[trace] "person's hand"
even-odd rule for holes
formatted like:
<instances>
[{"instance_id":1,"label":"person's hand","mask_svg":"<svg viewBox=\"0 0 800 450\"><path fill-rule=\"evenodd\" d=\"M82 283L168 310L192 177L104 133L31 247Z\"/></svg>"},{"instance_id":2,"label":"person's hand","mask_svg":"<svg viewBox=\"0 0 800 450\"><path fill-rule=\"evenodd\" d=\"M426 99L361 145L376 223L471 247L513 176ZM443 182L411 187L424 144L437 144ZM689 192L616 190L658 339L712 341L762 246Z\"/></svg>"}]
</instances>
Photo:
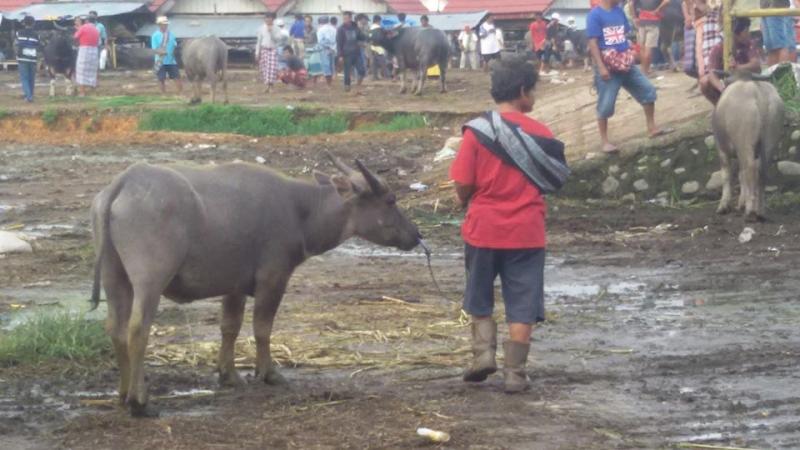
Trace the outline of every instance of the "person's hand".
<instances>
[{"instance_id":1,"label":"person's hand","mask_svg":"<svg viewBox=\"0 0 800 450\"><path fill-rule=\"evenodd\" d=\"M638 28L640 27L640 20L637 18L633 20L635 27Z\"/></svg>"},{"instance_id":2,"label":"person's hand","mask_svg":"<svg viewBox=\"0 0 800 450\"><path fill-rule=\"evenodd\" d=\"M690 30L693 29L693 25L691 21L686 21L685 24L685 28L686 30Z\"/></svg>"},{"instance_id":3,"label":"person's hand","mask_svg":"<svg viewBox=\"0 0 800 450\"><path fill-rule=\"evenodd\" d=\"M608 81L611 77L611 75L609 71L605 65L604 64L600 64L598 68L600 76L604 81Z\"/></svg>"}]
</instances>

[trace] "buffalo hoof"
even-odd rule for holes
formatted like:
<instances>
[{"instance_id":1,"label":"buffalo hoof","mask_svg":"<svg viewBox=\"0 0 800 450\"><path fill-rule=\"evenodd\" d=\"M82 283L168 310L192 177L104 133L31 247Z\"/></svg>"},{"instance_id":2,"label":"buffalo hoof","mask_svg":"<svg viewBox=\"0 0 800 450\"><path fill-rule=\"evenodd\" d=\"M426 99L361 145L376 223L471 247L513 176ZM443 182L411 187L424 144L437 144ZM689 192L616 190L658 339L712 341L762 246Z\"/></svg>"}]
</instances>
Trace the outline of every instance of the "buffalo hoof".
<instances>
[{"instance_id":1,"label":"buffalo hoof","mask_svg":"<svg viewBox=\"0 0 800 450\"><path fill-rule=\"evenodd\" d=\"M417 96L421 96L422 94L422 90L418 90L414 92L413 95Z\"/></svg>"},{"instance_id":2,"label":"buffalo hoof","mask_svg":"<svg viewBox=\"0 0 800 450\"><path fill-rule=\"evenodd\" d=\"M132 417L137 418L155 418L159 417L159 412L145 404L141 404L134 400L129 400L128 404L130 409L130 413Z\"/></svg>"},{"instance_id":3,"label":"buffalo hoof","mask_svg":"<svg viewBox=\"0 0 800 450\"><path fill-rule=\"evenodd\" d=\"M407 89L404 88L400 90L399 93L400 94L405 94L407 93Z\"/></svg>"},{"instance_id":4,"label":"buffalo hoof","mask_svg":"<svg viewBox=\"0 0 800 450\"><path fill-rule=\"evenodd\" d=\"M752 211L745 213L745 221L749 223L753 223L764 222L765 218L757 213L753 211Z\"/></svg>"},{"instance_id":5,"label":"buffalo hoof","mask_svg":"<svg viewBox=\"0 0 800 450\"><path fill-rule=\"evenodd\" d=\"M266 384L274 386L283 386L288 385L288 381L275 369L271 369L269 372L264 375L259 377Z\"/></svg>"},{"instance_id":6,"label":"buffalo hoof","mask_svg":"<svg viewBox=\"0 0 800 450\"><path fill-rule=\"evenodd\" d=\"M228 387L235 388L244 386L246 383L242 377L235 371L231 372L225 373L219 373L219 384L224 387Z\"/></svg>"},{"instance_id":7,"label":"buffalo hoof","mask_svg":"<svg viewBox=\"0 0 800 450\"><path fill-rule=\"evenodd\" d=\"M729 205L721 205L717 208L716 213L720 215L724 215L730 213L731 211L731 209Z\"/></svg>"},{"instance_id":8,"label":"buffalo hoof","mask_svg":"<svg viewBox=\"0 0 800 450\"><path fill-rule=\"evenodd\" d=\"M447 89L441 89L440 92L442 94L446 94L448 92Z\"/></svg>"}]
</instances>

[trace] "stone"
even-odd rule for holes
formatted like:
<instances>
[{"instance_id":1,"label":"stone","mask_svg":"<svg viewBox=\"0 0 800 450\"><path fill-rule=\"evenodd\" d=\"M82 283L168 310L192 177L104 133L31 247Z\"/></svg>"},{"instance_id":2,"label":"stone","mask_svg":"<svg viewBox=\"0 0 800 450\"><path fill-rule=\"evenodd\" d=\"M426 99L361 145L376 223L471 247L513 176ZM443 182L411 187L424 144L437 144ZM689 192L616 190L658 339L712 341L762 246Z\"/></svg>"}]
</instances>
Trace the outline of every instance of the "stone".
<instances>
[{"instance_id":1,"label":"stone","mask_svg":"<svg viewBox=\"0 0 800 450\"><path fill-rule=\"evenodd\" d=\"M620 174L620 179L624 181L625 179L626 181L629 176L629 174L627 172Z\"/></svg>"},{"instance_id":2,"label":"stone","mask_svg":"<svg viewBox=\"0 0 800 450\"><path fill-rule=\"evenodd\" d=\"M682 167L681 167L674 169L674 173L677 175L680 175L686 172L686 168Z\"/></svg>"},{"instance_id":3,"label":"stone","mask_svg":"<svg viewBox=\"0 0 800 450\"><path fill-rule=\"evenodd\" d=\"M793 146L788 149L788 154L793 156L797 154L797 147Z\"/></svg>"},{"instance_id":4,"label":"stone","mask_svg":"<svg viewBox=\"0 0 800 450\"><path fill-rule=\"evenodd\" d=\"M609 174L616 174L620 172L620 167L617 165L610 165L608 169Z\"/></svg>"},{"instance_id":5,"label":"stone","mask_svg":"<svg viewBox=\"0 0 800 450\"><path fill-rule=\"evenodd\" d=\"M642 179L637 179L633 184L634 189L639 192L649 189L649 185L646 180Z\"/></svg>"},{"instance_id":6,"label":"stone","mask_svg":"<svg viewBox=\"0 0 800 450\"><path fill-rule=\"evenodd\" d=\"M663 168L667 168L671 166L672 164L672 160L669 158L667 158L660 163L660 166Z\"/></svg>"},{"instance_id":7,"label":"stone","mask_svg":"<svg viewBox=\"0 0 800 450\"><path fill-rule=\"evenodd\" d=\"M681 191L684 195L685 194L689 195L697 193L700 189L700 183L696 181L689 181L682 184Z\"/></svg>"},{"instance_id":8,"label":"stone","mask_svg":"<svg viewBox=\"0 0 800 450\"><path fill-rule=\"evenodd\" d=\"M700 151L697 149L694 148L690 149L690 152L694 155L696 156L699 155Z\"/></svg>"},{"instance_id":9,"label":"stone","mask_svg":"<svg viewBox=\"0 0 800 450\"><path fill-rule=\"evenodd\" d=\"M645 172L647 170L647 166L637 166L637 171L640 172Z\"/></svg>"},{"instance_id":10,"label":"stone","mask_svg":"<svg viewBox=\"0 0 800 450\"><path fill-rule=\"evenodd\" d=\"M706 190L711 191L718 191L722 189L723 185L722 171L720 169L719 171L713 172L705 186Z\"/></svg>"},{"instance_id":11,"label":"stone","mask_svg":"<svg viewBox=\"0 0 800 450\"><path fill-rule=\"evenodd\" d=\"M774 186L774 185L772 186L766 186L764 191L770 193L778 191L778 186Z\"/></svg>"},{"instance_id":12,"label":"stone","mask_svg":"<svg viewBox=\"0 0 800 450\"><path fill-rule=\"evenodd\" d=\"M713 135L709 135L711 136L706 137L704 142L705 142L706 147L710 150L715 148L715 139Z\"/></svg>"},{"instance_id":13,"label":"stone","mask_svg":"<svg viewBox=\"0 0 800 450\"><path fill-rule=\"evenodd\" d=\"M618 180L612 176L608 176L603 182L601 187L604 195L610 195L615 193L619 188L620 184Z\"/></svg>"},{"instance_id":14,"label":"stone","mask_svg":"<svg viewBox=\"0 0 800 450\"><path fill-rule=\"evenodd\" d=\"M648 202L659 206L664 207L669 206L669 201L667 197L657 197Z\"/></svg>"},{"instance_id":15,"label":"stone","mask_svg":"<svg viewBox=\"0 0 800 450\"><path fill-rule=\"evenodd\" d=\"M625 202L629 202L632 203L636 201L636 197L634 193L630 193L626 194L621 197L621 201Z\"/></svg>"},{"instance_id":16,"label":"stone","mask_svg":"<svg viewBox=\"0 0 800 450\"><path fill-rule=\"evenodd\" d=\"M647 156L643 156L645 157L640 158L637 163L641 165L644 164L646 164L648 162L648 158Z\"/></svg>"},{"instance_id":17,"label":"stone","mask_svg":"<svg viewBox=\"0 0 800 450\"><path fill-rule=\"evenodd\" d=\"M800 140L800 130L794 130L791 135L791 139L792 141L796 141Z\"/></svg>"},{"instance_id":18,"label":"stone","mask_svg":"<svg viewBox=\"0 0 800 450\"><path fill-rule=\"evenodd\" d=\"M670 194L666 191L661 191L663 192L659 192L656 196L656 198L667 198L669 195Z\"/></svg>"},{"instance_id":19,"label":"stone","mask_svg":"<svg viewBox=\"0 0 800 450\"><path fill-rule=\"evenodd\" d=\"M784 175L789 176L800 176L800 163L795 162L791 161L779 161L777 165L779 172Z\"/></svg>"},{"instance_id":20,"label":"stone","mask_svg":"<svg viewBox=\"0 0 800 450\"><path fill-rule=\"evenodd\" d=\"M17 234L0 230L0 254L13 253L32 253L32 248L30 244L22 239Z\"/></svg>"}]
</instances>

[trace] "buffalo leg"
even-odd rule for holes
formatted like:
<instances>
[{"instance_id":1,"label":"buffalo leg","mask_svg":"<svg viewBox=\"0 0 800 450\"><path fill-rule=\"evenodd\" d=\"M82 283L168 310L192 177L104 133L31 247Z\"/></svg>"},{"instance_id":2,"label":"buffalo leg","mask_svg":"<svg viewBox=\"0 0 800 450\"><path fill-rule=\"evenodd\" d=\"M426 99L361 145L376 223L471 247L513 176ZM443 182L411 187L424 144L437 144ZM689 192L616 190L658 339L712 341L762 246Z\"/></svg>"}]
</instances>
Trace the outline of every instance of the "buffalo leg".
<instances>
[{"instance_id":1,"label":"buffalo leg","mask_svg":"<svg viewBox=\"0 0 800 450\"><path fill-rule=\"evenodd\" d=\"M120 377L118 393L121 403L126 400L130 383L130 363L128 349L127 334L133 299L133 291L117 254L113 249L106 249L102 263L102 283L105 289L108 309L106 323L106 330L112 341L118 366Z\"/></svg>"},{"instance_id":2,"label":"buffalo leg","mask_svg":"<svg viewBox=\"0 0 800 450\"><path fill-rule=\"evenodd\" d=\"M211 98L212 104L217 102L216 101L216 91L217 81L216 77L212 76L210 79Z\"/></svg>"},{"instance_id":3,"label":"buffalo leg","mask_svg":"<svg viewBox=\"0 0 800 450\"><path fill-rule=\"evenodd\" d=\"M135 283L134 288L134 300L128 327L128 346L130 370L130 385L127 400L132 416L139 417L152 416L151 412L147 410L148 397L144 374L144 359L151 325L156 313L162 289L155 289L152 283Z\"/></svg>"},{"instance_id":4,"label":"buffalo leg","mask_svg":"<svg viewBox=\"0 0 800 450\"><path fill-rule=\"evenodd\" d=\"M418 85L415 92L415 95L421 95L422 93L426 78L427 78L427 68L422 67L419 71L417 80L416 80Z\"/></svg>"},{"instance_id":5,"label":"buffalo leg","mask_svg":"<svg viewBox=\"0 0 800 450\"><path fill-rule=\"evenodd\" d=\"M404 94L407 92L406 83L406 72L405 68L400 68L399 66L398 70L400 71L401 79L401 85L400 94Z\"/></svg>"},{"instance_id":6,"label":"buffalo leg","mask_svg":"<svg viewBox=\"0 0 800 450\"><path fill-rule=\"evenodd\" d=\"M739 155L740 161L740 181L744 195L745 215L747 220L753 220L757 219L756 207L759 185L757 161L752 154L750 155Z\"/></svg>"},{"instance_id":7,"label":"buffalo leg","mask_svg":"<svg viewBox=\"0 0 800 450\"><path fill-rule=\"evenodd\" d=\"M446 80L447 62L443 62L439 64L440 76L441 89L441 93L446 93L447 91Z\"/></svg>"},{"instance_id":8,"label":"buffalo leg","mask_svg":"<svg viewBox=\"0 0 800 450\"><path fill-rule=\"evenodd\" d=\"M732 192L731 173L730 148L728 147L727 142L717 139L718 152L721 164L722 182L722 196L717 211L718 214L725 214L730 212L731 204L731 190Z\"/></svg>"},{"instance_id":9,"label":"buffalo leg","mask_svg":"<svg viewBox=\"0 0 800 450\"><path fill-rule=\"evenodd\" d=\"M763 220L765 217L765 189L766 177L762 166L764 163L761 158L756 158L753 171L753 176L755 180L754 204L754 208L753 212L758 220Z\"/></svg>"},{"instance_id":10,"label":"buffalo leg","mask_svg":"<svg viewBox=\"0 0 800 450\"><path fill-rule=\"evenodd\" d=\"M55 97L56 93L56 89L55 91L56 86L56 82L55 78L51 78L49 85L49 96L51 97Z\"/></svg>"},{"instance_id":11,"label":"buffalo leg","mask_svg":"<svg viewBox=\"0 0 800 450\"><path fill-rule=\"evenodd\" d=\"M193 82L193 96L190 104L194 104L201 103L202 99L202 85L201 81L197 80Z\"/></svg>"},{"instance_id":12,"label":"buffalo leg","mask_svg":"<svg viewBox=\"0 0 800 450\"><path fill-rule=\"evenodd\" d=\"M222 85L224 97L224 103L227 104L229 103L228 94L228 88L227 79L225 75L223 73L222 80Z\"/></svg>"},{"instance_id":13,"label":"buffalo leg","mask_svg":"<svg viewBox=\"0 0 800 450\"><path fill-rule=\"evenodd\" d=\"M220 349L218 361L219 379L220 384L224 386L237 386L245 384L235 368L234 359L235 347L235 343L242 325L246 299L244 295L236 294L223 297L222 306L221 330L222 340L222 344Z\"/></svg>"},{"instance_id":14,"label":"buffalo leg","mask_svg":"<svg viewBox=\"0 0 800 450\"><path fill-rule=\"evenodd\" d=\"M256 378L270 385L279 385L286 384L286 380L275 368L271 359L270 346L270 340L274 319L286 288L290 273L274 273L257 282L253 318L253 325L256 344Z\"/></svg>"}]
</instances>

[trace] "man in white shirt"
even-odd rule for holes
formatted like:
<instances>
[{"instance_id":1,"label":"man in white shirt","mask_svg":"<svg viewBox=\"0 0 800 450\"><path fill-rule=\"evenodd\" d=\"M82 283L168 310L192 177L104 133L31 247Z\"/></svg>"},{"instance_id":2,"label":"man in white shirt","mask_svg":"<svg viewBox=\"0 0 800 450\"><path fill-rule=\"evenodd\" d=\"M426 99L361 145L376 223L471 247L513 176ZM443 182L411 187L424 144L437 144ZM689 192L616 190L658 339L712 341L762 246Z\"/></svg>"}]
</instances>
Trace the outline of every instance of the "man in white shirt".
<instances>
[{"instance_id":1,"label":"man in white shirt","mask_svg":"<svg viewBox=\"0 0 800 450\"><path fill-rule=\"evenodd\" d=\"M484 69L488 72L490 61L501 58L501 52L504 46L503 31L495 26L493 16L488 15L485 22L481 26L479 31L480 47L480 51L485 64Z\"/></svg>"},{"instance_id":2,"label":"man in white shirt","mask_svg":"<svg viewBox=\"0 0 800 450\"><path fill-rule=\"evenodd\" d=\"M465 26L458 36L458 40L461 50L460 69L466 69L468 65L470 70L476 70L479 68L478 61L477 46L478 48L478 39L476 34L469 26Z\"/></svg>"}]
</instances>

